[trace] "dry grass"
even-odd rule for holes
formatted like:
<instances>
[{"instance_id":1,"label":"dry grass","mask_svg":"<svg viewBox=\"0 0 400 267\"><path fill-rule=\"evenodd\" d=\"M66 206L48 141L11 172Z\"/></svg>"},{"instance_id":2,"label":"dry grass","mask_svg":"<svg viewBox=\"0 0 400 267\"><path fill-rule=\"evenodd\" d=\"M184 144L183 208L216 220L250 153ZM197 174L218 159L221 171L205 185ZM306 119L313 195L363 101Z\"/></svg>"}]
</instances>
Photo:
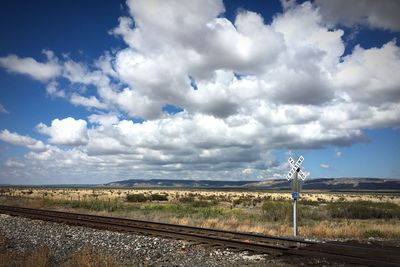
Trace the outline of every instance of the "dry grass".
<instances>
[{"instance_id":1,"label":"dry grass","mask_svg":"<svg viewBox=\"0 0 400 267\"><path fill-rule=\"evenodd\" d=\"M3 267L45 267L50 266L50 253L48 247L44 246L33 250L33 251L26 253L15 253L11 252L6 249L8 241L5 237L0 236L0 266Z\"/></svg>"},{"instance_id":2,"label":"dry grass","mask_svg":"<svg viewBox=\"0 0 400 267\"><path fill-rule=\"evenodd\" d=\"M400 231L398 223L398 220L391 220L387 221L379 220L334 220L332 221L324 221L317 224L313 226L306 226L300 227L300 232L304 235L310 237L321 237L330 239L343 238L350 238L362 239L371 237L376 238L393 239L397 240L400 239Z\"/></svg>"},{"instance_id":3,"label":"dry grass","mask_svg":"<svg viewBox=\"0 0 400 267\"><path fill-rule=\"evenodd\" d=\"M70 257L66 262L61 265L61 267L73 267L77 266L84 267L122 267L126 265L120 263L114 258L108 255L103 254L98 251L92 247L86 246L79 251Z\"/></svg>"},{"instance_id":4,"label":"dry grass","mask_svg":"<svg viewBox=\"0 0 400 267\"><path fill-rule=\"evenodd\" d=\"M400 239L400 228L397 221L367 220L335 220L331 221L323 221L313 224L299 226L299 231L300 235L309 238L314 238L335 239L340 238L349 239L356 239L360 240L372 237L375 238L388 239L392 239L396 240ZM289 224L284 224L277 222L271 222L257 223L250 220L240 221L234 218L226 219L228 220L209 219L201 221L192 220L187 218L180 219L176 218L170 220L171 223L190 225L209 228L232 230L246 232L250 232L282 236L291 236L293 232L293 227Z\"/></svg>"},{"instance_id":5,"label":"dry grass","mask_svg":"<svg viewBox=\"0 0 400 267\"><path fill-rule=\"evenodd\" d=\"M102 215L190 225L203 227L288 236L292 235L291 202L291 194L283 192L249 192L211 191L191 189L115 189L101 188L89 189L16 188L1 192L0 203L39 208L46 208ZM385 211L390 213L389 206L400 206L400 198L398 194L392 193L359 193L303 192L299 204L299 218L300 235L307 237L328 238L334 239L339 238L365 239L372 237L387 239L400 239L400 231L399 216L387 217ZM368 217L354 217L351 212L343 212L347 206L361 208L361 213ZM134 194L143 194L146 202L127 202L127 196ZM155 195L167 196L168 201L153 201ZM366 207L375 207L375 210L365 210ZM367 201L362 206L360 201ZM378 214L383 217L374 217ZM332 211L335 207L336 214Z\"/></svg>"},{"instance_id":6,"label":"dry grass","mask_svg":"<svg viewBox=\"0 0 400 267\"><path fill-rule=\"evenodd\" d=\"M245 232L250 232L266 234L275 235L287 236L291 234L293 230L288 225L284 225L280 223L265 223L255 222L251 220L239 220L236 218L231 218L224 220L217 219L195 220L187 218L183 218L181 219L177 218L173 218L169 221L172 223L188 225L192 225L200 227L218 229L232 230L236 231Z\"/></svg>"},{"instance_id":7,"label":"dry grass","mask_svg":"<svg viewBox=\"0 0 400 267\"><path fill-rule=\"evenodd\" d=\"M29 252L23 253L16 253L7 249L7 246L9 242L4 236L0 236L0 267L43 267L56 266L52 261L51 250L46 246L40 247ZM67 267L121 267L126 266L119 262L114 258L99 251L90 246L84 246L81 250L70 256L68 260L60 265L58 266Z\"/></svg>"},{"instance_id":8,"label":"dry grass","mask_svg":"<svg viewBox=\"0 0 400 267\"><path fill-rule=\"evenodd\" d=\"M287 192L267 192L263 191L257 192L235 191L218 191L191 189L126 189L120 188L116 189L100 188L87 189L81 188L20 188L4 188L0 190L0 196L11 196L38 199L43 198L48 198L62 200L82 200L87 199L112 200L116 199L125 200L127 195L132 194L143 194L147 196L154 194L168 195L169 200L175 200L185 196L192 195L198 198L215 198L224 199L232 201L241 198L256 198L276 200L291 200L291 194ZM400 196L391 194L357 193L320 192L312 192L308 191L301 194L301 198L306 201L334 202L341 201L345 201L350 202L355 201L388 202L400 205Z\"/></svg>"}]
</instances>

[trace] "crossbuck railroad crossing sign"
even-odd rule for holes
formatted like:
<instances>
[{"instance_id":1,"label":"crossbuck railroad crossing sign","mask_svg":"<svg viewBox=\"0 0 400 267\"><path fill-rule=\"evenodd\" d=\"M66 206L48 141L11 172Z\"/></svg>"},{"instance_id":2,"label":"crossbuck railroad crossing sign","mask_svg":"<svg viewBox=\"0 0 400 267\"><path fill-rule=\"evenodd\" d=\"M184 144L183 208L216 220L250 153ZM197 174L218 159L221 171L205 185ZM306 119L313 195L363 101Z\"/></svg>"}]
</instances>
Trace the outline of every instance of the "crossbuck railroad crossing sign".
<instances>
[{"instance_id":1,"label":"crossbuck railroad crossing sign","mask_svg":"<svg viewBox=\"0 0 400 267\"><path fill-rule=\"evenodd\" d=\"M289 157L288 161L291 167L291 169L287 175L287 177L286 175L287 180L292 180L292 196L294 201L293 202L293 224L294 234L295 238L298 234L297 219L297 199L299 198L300 186L299 178L304 181L306 179L307 175L300 168L301 165L304 160L304 156L300 156L296 162L294 160L292 157Z\"/></svg>"},{"instance_id":2,"label":"crossbuck railroad crossing sign","mask_svg":"<svg viewBox=\"0 0 400 267\"><path fill-rule=\"evenodd\" d=\"M302 179L303 181L305 180L307 176L300 168L300 166L304 160L304 156L300 156L297 161L297 162L294 161L292 157L289 157L288 161L292 168L291 169L287 175L287 177L286 175L287 180L293 179L293 176L297 170L298 174L298 178Z\"/></svg>"}]
</instances>

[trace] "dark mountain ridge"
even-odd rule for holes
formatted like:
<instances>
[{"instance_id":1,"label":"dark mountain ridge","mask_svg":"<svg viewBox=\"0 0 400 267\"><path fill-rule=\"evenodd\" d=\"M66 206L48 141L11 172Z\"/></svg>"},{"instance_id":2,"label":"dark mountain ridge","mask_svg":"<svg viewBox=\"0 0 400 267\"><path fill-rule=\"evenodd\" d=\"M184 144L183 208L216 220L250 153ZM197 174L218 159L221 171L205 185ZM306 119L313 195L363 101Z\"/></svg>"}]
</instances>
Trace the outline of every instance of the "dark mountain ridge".
<instances>
[{"instance_id":1,"label":"dark mountain ridge","mask_svg":"<svg viewBox=\"0 0 400 267\"><path fill-rule=\"evenodd\" d=\"M142 179L131 179L129 180L125 180L113 182L102 185L108 187L166 187L199 188L251 188L262 189L285 190L290 190L291 186L290 182L285 179L272 179L260 181L228 181L206 180L189 180L167 179L152 179L148 180ZM376 191L400 191L400 179L363 178L316 178L314 179L307 179L302 186L304 190L316 190L351 191L355 190Z\"/></svg>"}]
</instances>

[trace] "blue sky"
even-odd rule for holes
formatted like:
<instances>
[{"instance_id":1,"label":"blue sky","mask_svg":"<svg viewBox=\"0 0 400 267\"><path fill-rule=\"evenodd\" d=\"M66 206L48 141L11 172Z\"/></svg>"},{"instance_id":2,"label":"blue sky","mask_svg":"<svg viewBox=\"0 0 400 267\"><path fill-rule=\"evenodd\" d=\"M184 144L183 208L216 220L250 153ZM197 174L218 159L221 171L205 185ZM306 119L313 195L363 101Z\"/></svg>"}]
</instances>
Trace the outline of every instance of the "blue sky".
<instances>
[{"instance_id":1,"label":"blue sky","mask_svg":"<svg viewBox=\"0 0 400 267\"><path fill-rule=\"evenodd\" d=\"M178 1L85 1L79 4L68 1L7 1L2 2L0 13L0 147L0 183L22 184L63 183L99 183L132 178L214 179L223 180L257 180L284 177L289 170L287 157L305 155L304 167L311 177L400 177L396 162L400 162L400 54L399 41L400 21L397 16L400 6L397 1L282 1L245 1L195 0L182 3Z\"/></svg>"}]
</instances>

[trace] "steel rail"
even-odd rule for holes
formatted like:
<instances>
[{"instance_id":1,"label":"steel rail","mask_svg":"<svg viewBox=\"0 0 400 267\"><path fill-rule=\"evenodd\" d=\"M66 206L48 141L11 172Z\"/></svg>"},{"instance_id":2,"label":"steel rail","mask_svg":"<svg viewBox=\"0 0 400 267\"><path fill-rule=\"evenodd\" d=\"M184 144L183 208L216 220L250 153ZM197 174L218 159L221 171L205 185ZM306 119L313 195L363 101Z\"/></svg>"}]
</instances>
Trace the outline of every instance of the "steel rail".
<instances>
[{"instance_id":1,"label":"steel rail","mask_svg":"<svg viewBox=\"0 0 400 267\"><path fill-rule=\"evenodd\" d=\"M166 237L183 239L201 242L244 250L248 250L256 252L267 253L280 254L284 251L300 246L301 241L282 238L281 243L277 242L280 238L268 238L266 235L264 238L260 235L229 231L220 231L195 227L182 227L178 225L169 224L161 224L157 227L158 223L152 222L125 219L121 218L99 216L73 213L14 207L10 207L0 206L0 210L11 215L23 215L27 217L38 219L42 219L70 224L88 226L103 229L127 232L138 232L144 234L160 235Z\"/></svg>"},{"instance_id":2,"label":"steel rail","mask_svg":"<svg viewBox=\"0 0 400 267\"><path fill-rule=\"evenodd\" d=\"M216 236L218 235L228 237L232 239L240 239L249 240L257 242L268 243L286 244L286 247L298 247L310 244L314 244L315 242L298 239L259 234L225 230L219 230L208 228L203 228L191 226L156 222L132 219L84 214L49 210L25 208L10 206L0 206L0 210L20 212L54 216L61 217L59 216L91 220L95 220L99 222L110 223L118 223L119 225L123 225L137 227L143 227L144 224L148 228L159 230L160 229L190 233L202 231L202 234Z\"/></svg>"},{"instance_id":3,"label":"steel rail","mask_svg":"<svg viewBox=\"0 0 400 267\"><path fill-rule=\"evenodd\" d=\"M31 218L52 221L62 223L123 232L138 233L148 235L153 235L176 239L183 239L211 245L251 251L259 253L286 255L292 255L314 257L321 257L339 261L344 261L349 263L360 264L371 266L400 266L400 249L395 247L379 248L363 245L313 242L297 238L290 238L267 235L221 230L147 221L74 213L0 205L0 213L4 213L16 216L23 216Z\"/></svg>"}]
</instances>

